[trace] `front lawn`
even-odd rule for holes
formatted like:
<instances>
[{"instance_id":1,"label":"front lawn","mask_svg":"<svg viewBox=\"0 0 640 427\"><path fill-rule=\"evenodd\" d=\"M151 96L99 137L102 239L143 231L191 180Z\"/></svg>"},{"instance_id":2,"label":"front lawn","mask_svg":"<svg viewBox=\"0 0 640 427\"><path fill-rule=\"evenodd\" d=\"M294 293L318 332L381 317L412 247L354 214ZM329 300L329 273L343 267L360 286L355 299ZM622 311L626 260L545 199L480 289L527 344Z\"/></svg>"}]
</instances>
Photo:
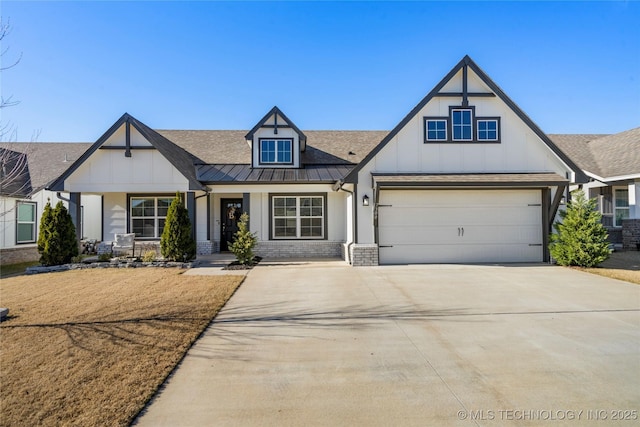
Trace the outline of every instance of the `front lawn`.
<instances>
[{"instance_id":1,"label":"front lawn","mask_svg":"<svg viewBox=\"0 0 640 427\"><path fill-rule=\"evenodd\" d=\"M585 268L584 271L615 279L626 281L633 283L640 284L640 252L636 251L625 251L623 252L616 252L612 253L609 259L596 268Z\"/></svg>"},{"instance_id":2,"label":"front lawn","mask_svg":"<svg viewBox=\"0 0 640 427\"><path fill-rule=\"evenodd\" d=\"M100 269L13 277L0 280L0 306L10 308L9 319L0 324L0 426L27 426L40 425L127 426L144 406L191 345L237 288L243 279L238 276L184 276L181 270L146 268L142 269Z\"/></svg>"}]
</instances>

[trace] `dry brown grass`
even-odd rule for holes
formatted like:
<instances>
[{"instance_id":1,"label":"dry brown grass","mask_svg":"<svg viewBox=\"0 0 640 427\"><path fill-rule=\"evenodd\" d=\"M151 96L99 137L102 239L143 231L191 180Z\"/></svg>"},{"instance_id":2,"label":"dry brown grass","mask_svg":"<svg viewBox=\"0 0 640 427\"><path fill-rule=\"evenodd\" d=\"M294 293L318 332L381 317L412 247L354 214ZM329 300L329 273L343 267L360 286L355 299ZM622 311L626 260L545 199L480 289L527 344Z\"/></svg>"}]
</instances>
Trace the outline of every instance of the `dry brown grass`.
<instances>
[{"instance_id":1,"label":"dry brown grass","mask_svg":"<svg viewBox=\"0 0 640 427\"><path fill-rule=\"evenodd\" d=\"M154 393L191 345L240 284L242 276L186 276L175 270L145 269L74 271L0 279L0 305L10 308L10 319L0 324L0 426L62 425L103 426L127 426Z\"/></svg>"},{"instance_id":2,"label":"dry brown grass","mask_svg":"<svg viewBox=\"0 0 640 427\"><path fill-rule=\"evenodd\" d=\"M625 281L633 283L640 284L640 252L636 251L626 251L624 252L614 252L609 259L596 268L586 268L581 270L591 273L611 278Z\"/></svg>"}]
</instances>

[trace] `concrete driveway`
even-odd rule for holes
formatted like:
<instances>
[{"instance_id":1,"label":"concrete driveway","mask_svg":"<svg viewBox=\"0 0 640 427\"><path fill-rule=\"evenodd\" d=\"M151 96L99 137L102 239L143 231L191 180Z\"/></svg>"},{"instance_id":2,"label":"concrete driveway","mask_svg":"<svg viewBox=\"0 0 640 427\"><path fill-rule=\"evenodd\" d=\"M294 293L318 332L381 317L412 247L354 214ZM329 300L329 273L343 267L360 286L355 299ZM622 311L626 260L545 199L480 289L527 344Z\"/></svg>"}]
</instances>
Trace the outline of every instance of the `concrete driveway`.
<instances>
[{"instance_id":1,"label":"concrete driveway","mask_svg":"<svg viewBox=\"0 0 640 427\"><path fill-rule=\"evenodd\" d=\"M245 282L195 346L138 422L142 426L303 426L316 425L331 426L564 425L637 425L640 409L640 286L559 267L540 265L512 266L480 266L436 265L353 268L340 262L274 263L264 261L248 275Z\"/></svg>"}]
</instances>

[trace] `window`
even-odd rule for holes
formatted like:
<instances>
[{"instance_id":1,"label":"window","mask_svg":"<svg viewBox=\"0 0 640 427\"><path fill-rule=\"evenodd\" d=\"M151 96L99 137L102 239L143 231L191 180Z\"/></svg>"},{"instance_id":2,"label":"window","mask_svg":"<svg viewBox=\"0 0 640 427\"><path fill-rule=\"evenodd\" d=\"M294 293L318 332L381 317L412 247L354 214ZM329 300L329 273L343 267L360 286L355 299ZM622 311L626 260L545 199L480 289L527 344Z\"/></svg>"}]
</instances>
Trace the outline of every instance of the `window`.
<instances>
[{"instance_id":1,"label":"window","mask_svg":"<svg viewBox=\"0 0 640 427\"><path fill-rule=\"evenodd\" d=\"M447 141L447 119L426 119L426 141Z\"/></svg>"},{"instance_id":2,"label":"window","mask_svg":"<svg viewBox=\"0 0 640 427\"><path fill-rule=\"evenodd\" d=\"M477 119L477 141L498 141L498 131L499 127L498 124L498 119Z\"/></svg>"},{"instance_id":3,"label":"window","mask_svg":"<svg viewBox=\"0 0 640 427\"><path fill-rule=\"evenodd\" d=\"M18 202L16 208L16 243L34 243L36 240L36 203L30 202Z\"/></svg>"},{"instance_id":4,"label":"window","mask_svg":"<svg viewBox=\"0 0 640 427\"><path fill-rule=\"evenodd\" d=\"M472 140L472 109L451 109L452 131L452 139L455 141L468 141Z\"/></svg>"},{"instance_id":5,"label":"window","mask_svg":"<svg viewBox=\"0 0 640 427\"><path fill-rule=\"evenodd\" d=\"M628 189L615 189L614 217L614 226L621 227L623 219L629 219L629 204Z\"/></svg>"},{"instance_id":6,"label":"window","mask_svg":"<svg viewBox=\"0 0 640 427\"><path fill-rule=\"evenodd\" d=\"M274 239L320 239L324 238L324 230L325 226L324 215L324 208L325 200L324 196L272 196L272 235Z\"/></svg>"},{"instance_id":7,"label":"window","mask_svg":"<svg viewBox=\"0 0 640 427\"><path fill-rule=\"evenodd\" d=\"M163 230L168 209L173 200L173 197L130 197L131 232L135 234L136 238L160 238Z\"/></svg>"},{"instance_id":8,"label":"window","mask_svg":"<svg viewBox=\"0 0 640 427\"><path fill-rule=\"evenodd\" d=\"M293 162L292 157L292 139L279 139L275 140L271 139L260 140L260 163L277 163L290 164Z\"/></svg>"}]
</instances>

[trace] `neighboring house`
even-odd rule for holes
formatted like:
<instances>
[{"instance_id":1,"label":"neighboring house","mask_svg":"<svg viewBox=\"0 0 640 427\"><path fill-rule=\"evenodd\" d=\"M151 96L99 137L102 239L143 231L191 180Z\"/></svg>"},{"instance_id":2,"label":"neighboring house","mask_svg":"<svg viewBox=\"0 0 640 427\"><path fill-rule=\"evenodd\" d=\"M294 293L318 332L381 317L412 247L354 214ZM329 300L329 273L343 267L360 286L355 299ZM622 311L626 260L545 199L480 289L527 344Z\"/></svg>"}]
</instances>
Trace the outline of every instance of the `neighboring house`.
<instances>
[{"instance_id":1,"label":"neighboring house","mask_svg":"<svg viewBox=\"0 0 640 427\"><path fill-rule=\"evenodd\" d=\"M90 220L101 223L101 240L112 241L115 233L134 232L139 240L159 240L170 201L177 191L182 193L191 218L199 255L227 250L242 211L250 214L250 228L258 237L257 255L276 257L341 256L354 265L444 262L539 262L549 260L548 235L561 200L570 184L587 182L586 176L467 55L461 60L391 132L363 131L304 131L275 106L249 131L202 131L154 130L126 113L47 188L67 195L73 220L80 221L80 199L89 194L102 198L101 215Z\"/></svg>"},{"instance_id":2,"label":"neighboring house","mask_svg":"<svg viewBox=\"0 0 640 427\"><path fill-rule=\"evenodd\" d=\"M611 242L617 247L635 250L640 242L640 127L612 135L550 135L551 139L581 167L590 180L581 186L587 197L597 198L599 209L603 216L603 223L608 230Z\"/></svg>"},{"instance_id":3,"label":"neighboring house","mask_svg":"<svg viewBox=\"0 0 640 427\"><path fill-rule=\"evenodd\" d=\"M36 247L40 218L45 204L50 201L53 206L60 200L64 200L66 196L45 189L46 185L59 176L88 148L91 144L49 143L0 143L0 265L39 259ZM81 213L89 217L100 217L102 211L99 196L84 195L82 199ZM85 221L81 237L90 238L100 238L99 222Z\"/></svg>"}]
</instances>

